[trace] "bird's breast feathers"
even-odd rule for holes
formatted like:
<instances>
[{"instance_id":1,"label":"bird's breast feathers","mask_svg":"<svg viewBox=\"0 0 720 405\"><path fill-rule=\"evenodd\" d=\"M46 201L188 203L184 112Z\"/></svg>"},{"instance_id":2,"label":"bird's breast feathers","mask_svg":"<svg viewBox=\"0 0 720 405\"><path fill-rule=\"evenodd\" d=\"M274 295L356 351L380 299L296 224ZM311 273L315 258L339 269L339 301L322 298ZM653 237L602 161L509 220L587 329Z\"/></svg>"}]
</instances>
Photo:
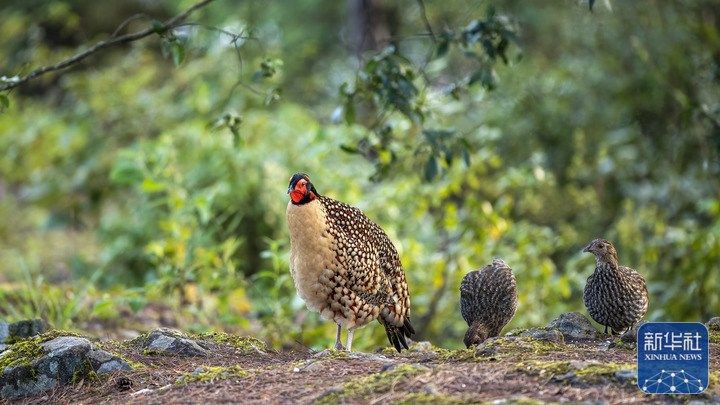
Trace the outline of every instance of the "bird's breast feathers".
<instances>
[{"instance_id":1,"label":"bird's breast feathers","mask_svg":"<svg viewBox=\"0 0 720 405\"><path fill-rule=\"evenodd\" d=\"M305 302L309 309L320 312L324 317L332 319L331 313L327 312L323 313L327 306L328 287L322 282L332 276L337 267L336 256L334 252L336 241L327 231L326 214L318 199L308 203L300 205L289 203L286 211L291 243L290 265L292 277L299 295Z\"/></svg>"}]
</instances>

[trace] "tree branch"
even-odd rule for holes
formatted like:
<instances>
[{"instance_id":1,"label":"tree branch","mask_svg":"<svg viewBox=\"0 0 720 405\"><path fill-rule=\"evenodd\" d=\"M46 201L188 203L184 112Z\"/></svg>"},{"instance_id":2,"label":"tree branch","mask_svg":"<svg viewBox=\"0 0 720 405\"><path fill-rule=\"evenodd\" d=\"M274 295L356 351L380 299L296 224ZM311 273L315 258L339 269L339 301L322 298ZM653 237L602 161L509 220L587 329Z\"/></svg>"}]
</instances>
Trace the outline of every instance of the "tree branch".
<instances>
[{"instance_id":1,"label":"tree branch","mask_svg":"<svg viewBox=\"0 0 720 405\"><path fill-rule=\"evenodd\" d=\"M6 78L0 86L0 91L6 91L20 86L38 77L50 72L59 71L67 68L106 48L135 41L154 34L161 34L175 27L184 21L190 14L199 9L206 6L214 0L202 0L176 16L171 18L164 23L156 24L146 29L107 40L99 42L88 49L69 58L52 65L40 67L34 70L25 76L8 79Z\"/></svg>"},{"instance_id":2,"label":"tree branch","mask_svg":"<svg viewBox=\"0 0 720 405\"><path fill-rule=\"evenodd\" d=\"M433 42L437 42L437 40L427 15L425 5L423 0L417 0L418 5L420 9L421 15L426 28L431 37Z\"/></svg>"}]
</instances>

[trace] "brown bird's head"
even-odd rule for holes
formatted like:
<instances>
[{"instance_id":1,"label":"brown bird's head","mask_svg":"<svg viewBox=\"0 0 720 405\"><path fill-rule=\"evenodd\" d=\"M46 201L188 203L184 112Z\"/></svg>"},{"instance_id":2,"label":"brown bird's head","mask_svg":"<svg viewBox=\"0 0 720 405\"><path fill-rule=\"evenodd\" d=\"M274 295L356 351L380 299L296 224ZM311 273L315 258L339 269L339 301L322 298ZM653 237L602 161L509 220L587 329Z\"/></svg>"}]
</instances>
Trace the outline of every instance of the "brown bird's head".
<instances>
[{"instance_id":1,"label":"brown bird's head","mask_svg":"<svg viewBox=\"0 0 720 405\"><path fill-rule=\"evenodd\" d=\"M599 238L591 241L582 251L585 252L593 253L595 256L598 264L604 263L618 265L618 257L617 252L615 248L612 243L604 239Z\"/></svg>"},{"instance_id":2,"label":"brown bird's head","mask_svg":"<svg viewBox=\"0 0 720 405\"><path fill-rule=\"evenodd\" d=\"M467 348L469 348L474 345L478 345L483 342L488 338L489 332L486 326L479 322L473 322L465 334L463 341Z\"/></svg>"},{"instance_id":3,"label":"brown bird's head","mask_svg":"<svg viewBox=\"0 0 720 405\"><path fill-rule=\"evenodd\" d=\"M294 174L291 178L287 192L290 196L292 203L296 205L303 205L316 199L319 195L310 180L309 176L305 173L300 172Z\"/></svg>"}]
</instances>

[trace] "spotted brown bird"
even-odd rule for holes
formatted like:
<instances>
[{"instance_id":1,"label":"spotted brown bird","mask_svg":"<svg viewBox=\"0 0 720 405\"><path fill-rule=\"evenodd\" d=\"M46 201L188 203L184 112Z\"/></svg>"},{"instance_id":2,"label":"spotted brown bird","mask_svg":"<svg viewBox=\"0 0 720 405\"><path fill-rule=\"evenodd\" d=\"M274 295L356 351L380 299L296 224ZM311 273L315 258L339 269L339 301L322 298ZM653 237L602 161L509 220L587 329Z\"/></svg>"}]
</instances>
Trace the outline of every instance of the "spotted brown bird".
<instances>
[{"instance_id":1,"label":"spotted brown bird","mask_svg":"<svg viewBox=\"0 0 720 405\"><path fill-rule=\"evenodd\" d=\"M517 306L517 298L516 281L511 269L503 260L493 259L492 263L479 270L472 271L465 275L460 285L461 299L461 313L469 328L464 338L464 342L467 347L481 343L488 338L498 336L502 329L514 316Z\"/></svg>"},{"instance_id":2,"label":"spotted brown bird","mask_svg":"<svg viewBox=\"0 0 720 405\"><path fill-rule=\"evenodd\" d=\"M645 278L635 270L620 265L617 252L612 243L604 239L594 239L584 248L584 252L594 253L596 260L596 266L594 272L587 280L583 295L584 303L591 317L601 325L604 325L606 335L609 326L614 333L618 333L629 330L646 314L648 306L648 293Z\"/></svg>"},{"instance_id":3,"label":"spotted brown bird","mask_svg":"<svg viewBox=\"0 0 720 405\"><path fill-rule=\"evenodd\" d=\"M319 194L306 173L296 173L291 177L287 193L291 196L286 211L291 243L290 268L297 292L309 309L318 312L324 319L331 320L337 324L335 349L345 350L340 341L342 327L347 329L347 351L351 350L354 330L376 319L384 326L388 338L397 351L408 348L407 338L415 333L410 321L410 298L404 272L397 251L384 231L356 208Z\"/></svg>"}]
</instances>

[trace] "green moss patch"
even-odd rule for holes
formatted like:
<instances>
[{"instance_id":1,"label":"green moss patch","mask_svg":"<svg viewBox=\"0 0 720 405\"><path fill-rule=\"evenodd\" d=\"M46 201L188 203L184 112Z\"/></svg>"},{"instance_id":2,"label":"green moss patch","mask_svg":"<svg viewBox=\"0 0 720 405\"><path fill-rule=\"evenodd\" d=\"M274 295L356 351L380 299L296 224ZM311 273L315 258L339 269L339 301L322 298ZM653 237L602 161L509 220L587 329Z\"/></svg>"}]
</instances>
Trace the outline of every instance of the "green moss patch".
<instances>
[{"instance_id":1,"label":"green moss patch","mask_svg":"<svg viewBox=\"0 0 720 405\"><path fill-rule=\"evenodd\" d=\"M312 356L321 359L347 359L351 358L351 352L344 350L326 349Z\"/></svg>"},{"instance_id":2,"label":"green moss patch","mask_svg":"<svg viewBox=\"0 0 720 405\"><path fill-rule=\"evenodd\" d=\"M567 381L579 381L589 383L595 383L605 381L615 378L615 373L622 370L627 370L636 368L633 364L625 363L615 363L611 362L603 363L590 363L550 360L552 361L532 360L518 364L517 370L529 374L543 377L556 376L568 376Z\"/></svg>"},{"instance_id":3,"label":"green moss patch","mask_svg":"<svg viewBox=\"0 0 720 405\"><path fill-rule=\"evenodd\" d=\"M28 338L16 340L9 344L8 349L0 355L0 371L8 367L14 367L20 365L29 365L44 354L44 350L41 344L59 337L67 336L86 337L82 335L74 332L62 330L52 330L42 334Z\"/></svg>"},{"instance_id":4,"label":"green moss patch","mask_svg":"<svg viewBox=\"0 0 720 405\"><path fill-rule=\"evenodd\" d=\"M636 344L633 342L628 342L624 341L620 338L616 338L612 343L610 347L614 349L627 350L634 351L636 348Z\"/></svg>"},{"instance_id":5,"label":"green moss patch","mask_svg":"<svg viewBox=\"0 0 720 405\"><path fill-rule=\"evenodd\" d=\"M0 371L5 369L5 368L31 364L35 360L44 354L44 348L39 344L43 342L37 337L35 337L15 342L4 352L0 356Z\"/></svg>"},{"instance_id":6,"label":"green moss patch","mask_svg":"<svg viewBox=\"0 0 720 405\"><path fill-rule=\"evenodd\" d=\"M74 384L84 380L91 381L95 382L100 381L100 378L94 370L91 365L88 361L84 361L81 366L76 369L72 376L71 383Z\"/></svg>"},{"instance_id":7,"label":"green moss patch","mask_svg":"<svg viewBox=\"0 0 720 405\"><path fill-rule=\"evenodd\" d=\"M209 332L205 333L191 335L190 337L194 339L205 340L209 340L216 343L229 345L243 352L253 352L257 350L266 351L267 347L266 343L254 337L241 336L230 334L223 332Z\"/></svg>"},{"instance_id":8,"label":"green moss patch","mask_svg":"<svg viewBox=\"0 0 720 405\"><path fill-rule=\"evenodd\" d=\"M461 349L443 349L445 348L434 347L433 350L438 356L438 359L445 361L477 361L475 348Z\"/></svg>"},{"instance_id":9,"label":"green moss patch","mask_svg":"<svg viewBox=\"0 0 720 405\"><path fill-rule=\"evenodd\" d=\"M713 329L709 331L709 342L712 343L720 344L720 330Z\"/></svg>"},{"instance_id":10,"label":"green moss patch","mask_svg":"<svg viewBox=\"0 0 720 405\"><path fill-rule=\"evenodd\" d=\"M421 366L402 364L385 371L373 374L347 382L338 390L327 394L319 398L317 402L321 404L333 404L347 399L356 398L364 398L374 394L384 393L389 391L399 382L424 373L429 372L428 368Z\"/></svg>"},{"instance_id":11,"label":"green moss patch","mask_svg":"<svg viewBox=\"0 0 720 405\"><path fill-rule=\"evenodd\" d=\"M528 337L503 337L489 340L478 346L477 351L478 355L496 357L514 357L520 354L529 354L542 355L554 352L566 350L564 346L553 342L535 339Z\"/></svg>"},{"instance_id":12,"label":"green moss patch","mask_svg":"<svg viewBox=\"0 0 720 405\"><path fill-rule=\"evenodd\" d=\"M235 365L235 366L224 367L216 366L204 366L190 373L183 374L177 381L176 383L180 385L184 385L195 382L203 382L208 383L222 380L233 379L240 379L245 378L251 375L250 371L246 370L239 366Z\"/></svg>"}]
</instances>

